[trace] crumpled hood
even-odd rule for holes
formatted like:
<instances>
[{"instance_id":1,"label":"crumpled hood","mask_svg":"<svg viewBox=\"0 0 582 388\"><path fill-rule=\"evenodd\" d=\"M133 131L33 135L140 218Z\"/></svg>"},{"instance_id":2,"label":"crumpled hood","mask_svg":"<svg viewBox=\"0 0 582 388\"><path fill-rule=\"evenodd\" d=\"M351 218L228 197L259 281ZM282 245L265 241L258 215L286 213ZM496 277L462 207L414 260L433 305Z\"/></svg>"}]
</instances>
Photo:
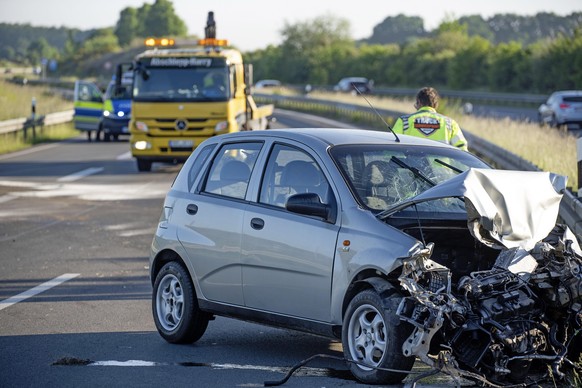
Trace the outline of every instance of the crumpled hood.
<instances>
[{"instance_id":1,"label":"crumpled hood","mask_svg":"<svg viewBox=\"0 0 582 388\"><path fill-rule=\"evenodd\" d=\"M559 205L566 186L567 177L547 172L517 171L473 168L468 170L449 180L431 188L412 198L395 205L377 216L385 218L413 204L448 197L464 197L467 211L469 228L473 236L486 245L499 248L498 243L507 248L520 247L529 251L541 240L548 235L555 225L559 210Z\"/></svg>"}]
</instances>

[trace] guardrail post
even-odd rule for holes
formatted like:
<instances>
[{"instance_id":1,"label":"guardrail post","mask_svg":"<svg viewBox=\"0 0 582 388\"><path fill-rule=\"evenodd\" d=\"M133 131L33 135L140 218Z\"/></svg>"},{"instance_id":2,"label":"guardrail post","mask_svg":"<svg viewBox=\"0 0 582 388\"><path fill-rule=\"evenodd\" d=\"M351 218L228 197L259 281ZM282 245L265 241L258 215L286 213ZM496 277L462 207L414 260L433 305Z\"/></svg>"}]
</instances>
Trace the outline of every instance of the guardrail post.
<instances>
[{"instance_id":1,"label":"guardrail post","mask_svg":"<svg viewBox=\"0 0 582 388\"><path fill-rule=\"evenodd\" d=\"M36 98L34 97L32 97L31 106L31 113L32 125L33 141L36 141Z\"/></svg>"}]
</instances>

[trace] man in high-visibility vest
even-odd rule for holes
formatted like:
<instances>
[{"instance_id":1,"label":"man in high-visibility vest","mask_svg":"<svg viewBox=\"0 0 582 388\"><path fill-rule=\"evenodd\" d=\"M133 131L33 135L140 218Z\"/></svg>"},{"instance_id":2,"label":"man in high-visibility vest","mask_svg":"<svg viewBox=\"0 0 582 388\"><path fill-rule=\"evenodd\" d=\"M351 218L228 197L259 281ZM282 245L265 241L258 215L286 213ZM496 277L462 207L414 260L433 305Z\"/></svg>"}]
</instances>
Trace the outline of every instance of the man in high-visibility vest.
<instances>
[{"instance_id":1,"label":"man in high-visibility vest","mask_svg":"<svg viewBox=\"0 0 582 388\"><path fill-rule=\"evenodd\" d=\"M439 96L437 91L431 87L424 87L417 93L415 107L417 112L399 117L393 127L393 131L398 134L402 134L426 138L446 143L467 151L467 142L457 122L449 117L436 112L439 101Z\"/></svg>"}]
</instances>

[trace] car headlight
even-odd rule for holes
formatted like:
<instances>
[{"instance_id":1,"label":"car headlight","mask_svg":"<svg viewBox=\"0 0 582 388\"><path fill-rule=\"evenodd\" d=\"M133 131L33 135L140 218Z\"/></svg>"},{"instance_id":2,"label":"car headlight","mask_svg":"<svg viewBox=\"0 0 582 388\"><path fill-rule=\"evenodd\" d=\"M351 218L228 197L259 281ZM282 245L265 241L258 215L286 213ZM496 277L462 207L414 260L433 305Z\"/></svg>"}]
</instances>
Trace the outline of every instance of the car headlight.
<instances>
[{"instance_id":1,"label":"car headlight","mask_svg":"<svg viewBox=\"0 0 582 388\"><path fill-rule=\"evenodd\" d=\"M103 116L105 117L109 117L111 114L111 112L106 110L104 111L103 112Z\"/></svg>"},{"instance_id":2,"label":"car headlight","mask_svg":"<svg viewBox=\"0 0 582 388\"><path fill-rule=\"evenodd\" d=\"M125 115L126 114L122 111L119 111L117 114L118 117L124 117Z\"/></svg>"},{"instance_id":3,"label":"car headlight","mask_svg":"<svg viewBox=\"0 0 582 388\"><path fill-rule=\"evenodd\" d=\"M137 150L144 150L151 149L152 147L151 143L146 141L138 141L133 144L133 148L134 148Z\"/></svg>"},{"instance_id":4,"label":"car headlight","mask_svg":"<svg viewBox=\"0 0 582 388\"><path fill-rule=\"evenodd\" d=\"M136 129L143 132L148 132L149 129L147 125L143 122L137 121L135 124Z\"/></svg>"}]
</instances>

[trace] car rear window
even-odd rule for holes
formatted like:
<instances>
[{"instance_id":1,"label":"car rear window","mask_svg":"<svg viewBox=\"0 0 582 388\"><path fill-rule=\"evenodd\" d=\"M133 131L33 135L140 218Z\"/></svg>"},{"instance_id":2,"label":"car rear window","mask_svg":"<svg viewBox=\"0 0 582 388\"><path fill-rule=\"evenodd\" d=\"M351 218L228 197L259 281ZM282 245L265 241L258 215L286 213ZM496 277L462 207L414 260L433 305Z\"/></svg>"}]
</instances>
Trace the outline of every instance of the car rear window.
<instances>
[{"instance_id":1,"label":"car rear window","mask_svg":"<svg viewBox=\"0 0 582 388\"><path fill-rule=\"evenodd\" d=\"M571 102L582 103L582 96L564 96L563 99L564 102Z\"/></svg>"}]
</instances>

